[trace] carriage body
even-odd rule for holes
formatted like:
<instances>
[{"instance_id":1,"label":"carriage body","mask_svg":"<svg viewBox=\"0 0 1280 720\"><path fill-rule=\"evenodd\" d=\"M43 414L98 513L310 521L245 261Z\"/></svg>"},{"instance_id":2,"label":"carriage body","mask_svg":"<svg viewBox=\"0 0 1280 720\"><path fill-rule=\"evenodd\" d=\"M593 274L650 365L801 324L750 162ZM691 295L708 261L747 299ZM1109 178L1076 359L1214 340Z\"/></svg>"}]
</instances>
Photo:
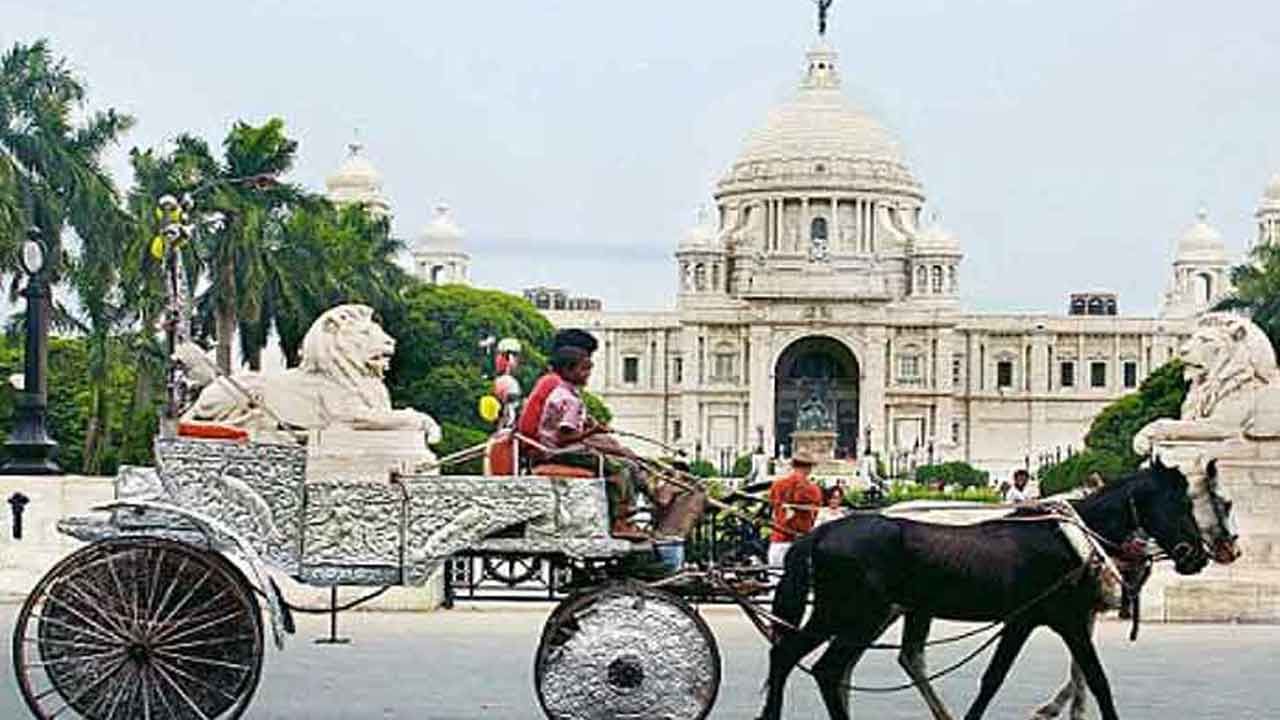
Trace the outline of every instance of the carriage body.
<instances>
[{"instance_id":1,"label":"carriage body","mask_svg":"<svg viewBox=\"0 0 1280 720\"><path fill-rule=\"evenodd\" d=\"M709 712L719 685L720 662L709 628L684 599L628 579L618 560L652 547L611 537L604 479L527 476L391 475L372 482L369 474L308 476L306 446L162 437L156 441L156 468L124 468L116 478L116 501L88 515L63 518L58 529L89 544L63 559L38 582L20 611L13 637L15 671L23 698L35 718L239 718L247 710L260 678L268 628L280 648L293 625L289 607L267 567L309 586L422 586L453 556L504 558L529 555L569 568L614 568L609 578L594 575L551 614L534 664L539 698L548 717L571 718L610 695L620 707L680 707L670 717L697 720ZM655 652L636 656L637 643L647 643ZM596 609L618 608L602 617Z\"/></svg>"},{"instance_id":2,"label":"carriage body","mask_svg":"<svg viewBox=\"0 0 1280 720\"><path fill-rule=\"evenodd\" d=\"M302 446L249 442L163 438L156 440L157 468L126 468L116 477L116 504L103 515L66 518L59 529L87 542L122 536L152 536L183 540L212 540L224 551L250 550L260 561L304 584L316 586L420 586L457 553L518 553L595 560L621 557L635 551L636 544L610 537L604 479L515 476L392 475L381 481L330 474L315 479L307 475L307 449ZM217 543L218 535L234 534L235 543Z\"/></svg>"}]
</instances>

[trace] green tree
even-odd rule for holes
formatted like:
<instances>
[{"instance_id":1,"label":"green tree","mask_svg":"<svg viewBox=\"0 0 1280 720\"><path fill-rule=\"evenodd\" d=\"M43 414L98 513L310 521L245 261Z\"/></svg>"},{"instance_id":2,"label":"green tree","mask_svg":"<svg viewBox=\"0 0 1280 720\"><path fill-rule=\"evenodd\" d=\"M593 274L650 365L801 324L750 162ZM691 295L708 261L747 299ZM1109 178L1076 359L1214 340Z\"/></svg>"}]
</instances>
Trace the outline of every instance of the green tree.
<instances>
[{"instance_id":1,"label":"green tree","mask_svg":"<svg viewBox=\"0 0 1280 720\"><path fill-rule=\"evenodd\" d=\"M1121 459L1128 470L1136 469L1142 459L1135 454L1132 447L1133 438L1140 429L1152 421L1161 418L1178 418L1189 385L1183 377L1183 367L1180 361L1174 360L1155 370L1143 381L1137 392L1125 396L1105 407L1094 420L1085 439L1085 447Z\"/></svg>"},{"instance_id":2,"label":"green tree","mask_svg":"<svg viewBox=\"0 0 1280 720\"><path fill-rule=\"evenodd\" d=\"M0 228L7 227L8 232L0 232L0 268L11 270L16 267L17 249L25 228L33 228L47 250L47 273L54 283L61 279L65 268L63 240L65 228L71 227L79 234L83 250L91 254L102 229L120 221L116 190L101 164L100 155L130 128L134 120L113 110L85 113L85 86L66 60L55 56L44 39L28 45L17 43L0 58Z\"/></svg>"},{"instance_id":3,"label":"green tree","mask_svg":"<svg viewBox=\"0 0 1280 720\"><path fill-rule=\"evenodd\" d=\"M477 416L478 399L489 391L486 360L478 344L487 337L513 337L522 341L523 353L518 379L527 392L546 366L546 355L554 331L550 323L525 300L499 291L482 290L459 285L437 286L414 284L407 288L399 305L383 316L383 322L389 334L397 339L397 350L387 379L394 404L418 408L431 414L437 421L480 430L489 427Z\"/></svg>"},{"instance_id":4,"label":"green tree","mask_svg":"<svg viewBox=\"0 0 1280 720\"><path fill-rule=\"evenodd\" d=\"M1247 312L1251 318L1267 335L1276 351L1280 354L1280 246L1270 245L1259 245L1251 252L1251 261L1233 268L1231 275L1234 291L1218 305L1217 309Z\"/></svg>"},{"instance_id":5,"label":"green tree","mask_svg":"<svg viewBox=\"0 0 1280 720\"><path fill-rule=\"evenodd\" d=\"M1041 496L1046 497L1068 491L1080 486L1091 472L1099 472L1107 483L1132 472L1134 468L1130 463L1129 459L1109 451L1092 449L1075 454L1061 462L1042 468L1038 474Z\"/></svg>"}]
</instances>

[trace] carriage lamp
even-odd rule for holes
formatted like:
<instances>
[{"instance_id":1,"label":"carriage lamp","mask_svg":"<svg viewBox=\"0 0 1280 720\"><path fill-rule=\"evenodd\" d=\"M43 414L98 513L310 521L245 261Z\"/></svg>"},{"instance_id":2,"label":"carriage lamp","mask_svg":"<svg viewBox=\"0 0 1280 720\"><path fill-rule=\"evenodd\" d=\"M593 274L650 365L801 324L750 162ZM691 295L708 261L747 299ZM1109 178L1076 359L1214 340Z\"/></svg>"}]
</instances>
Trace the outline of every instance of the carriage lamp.
<instances>
[{"instance_id":1,"label":"carriage lamp","mask_svg":"<svg viewBox=\"0 0 1280 720\"><path fill-rule=\"evenodd\" d=\"M37 229L32 228L22 246L19 261L28 280L22 294L26 301L26 338L22 387L16 397L13 428L6 443L8 459L0 468L0 475L57 475L63 472L53 458L58 445L47 433L47 376L49 309L45 275L47 252Z\"/></svg>"}]
</instances>

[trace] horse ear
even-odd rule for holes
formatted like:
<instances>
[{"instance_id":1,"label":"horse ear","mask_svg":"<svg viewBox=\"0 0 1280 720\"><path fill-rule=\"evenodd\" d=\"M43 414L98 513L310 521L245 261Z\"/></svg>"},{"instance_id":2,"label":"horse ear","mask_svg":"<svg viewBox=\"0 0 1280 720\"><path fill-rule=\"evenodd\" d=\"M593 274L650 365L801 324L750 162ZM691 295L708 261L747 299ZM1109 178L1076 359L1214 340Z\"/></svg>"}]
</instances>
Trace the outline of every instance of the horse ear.
<instances>
[{"instance_id":1,"label":"horse ear","mask_svg":"<svg viewBox=\"0 0 1280 720\"><path fill-rule=\"evenodd\" d=\"M1206 476L1211 480L1216 479L1218 474L1216 458L1209 461L1206 466Z\"/></svg>"}]
</instances>

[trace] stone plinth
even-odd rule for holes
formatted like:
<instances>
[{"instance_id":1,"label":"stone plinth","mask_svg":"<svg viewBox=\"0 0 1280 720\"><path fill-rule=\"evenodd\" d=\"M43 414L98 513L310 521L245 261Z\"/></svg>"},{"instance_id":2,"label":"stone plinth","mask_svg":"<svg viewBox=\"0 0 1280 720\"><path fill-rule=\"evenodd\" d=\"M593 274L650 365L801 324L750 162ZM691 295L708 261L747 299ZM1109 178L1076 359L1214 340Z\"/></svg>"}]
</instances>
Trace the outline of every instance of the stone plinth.
<instances>
[{"instance_id":1,"label":"stone plinth","mask_svg":"<svg viewBox=\"0 0 1280 720\"><path fill-rule=\"evenodd\" d=\"M806 454L821 462L834 459L837 434L833 431L796 431L791 434L792 448L792 454Z\"/></svg>"},{"instance_id":2,"label":"stone plinth","mask_svg":"<svg viewBox=\"0 0 1280 720\"><path fill-rule=\"evenodd\" d=\"M1163 617L1171 621L1197 621L1280 622L1280 439L1222 441L1211 455L1216 457L1220 492L1233 502L1232 516L1238 526L1242 556L1230 566L1212 565L1195 577L1169 576L1163 586ZM1161 455L1177 458L1188 451L1197 451L1202 445L1166 441L1157 446Z\"/></svg>"}]
</instances>

